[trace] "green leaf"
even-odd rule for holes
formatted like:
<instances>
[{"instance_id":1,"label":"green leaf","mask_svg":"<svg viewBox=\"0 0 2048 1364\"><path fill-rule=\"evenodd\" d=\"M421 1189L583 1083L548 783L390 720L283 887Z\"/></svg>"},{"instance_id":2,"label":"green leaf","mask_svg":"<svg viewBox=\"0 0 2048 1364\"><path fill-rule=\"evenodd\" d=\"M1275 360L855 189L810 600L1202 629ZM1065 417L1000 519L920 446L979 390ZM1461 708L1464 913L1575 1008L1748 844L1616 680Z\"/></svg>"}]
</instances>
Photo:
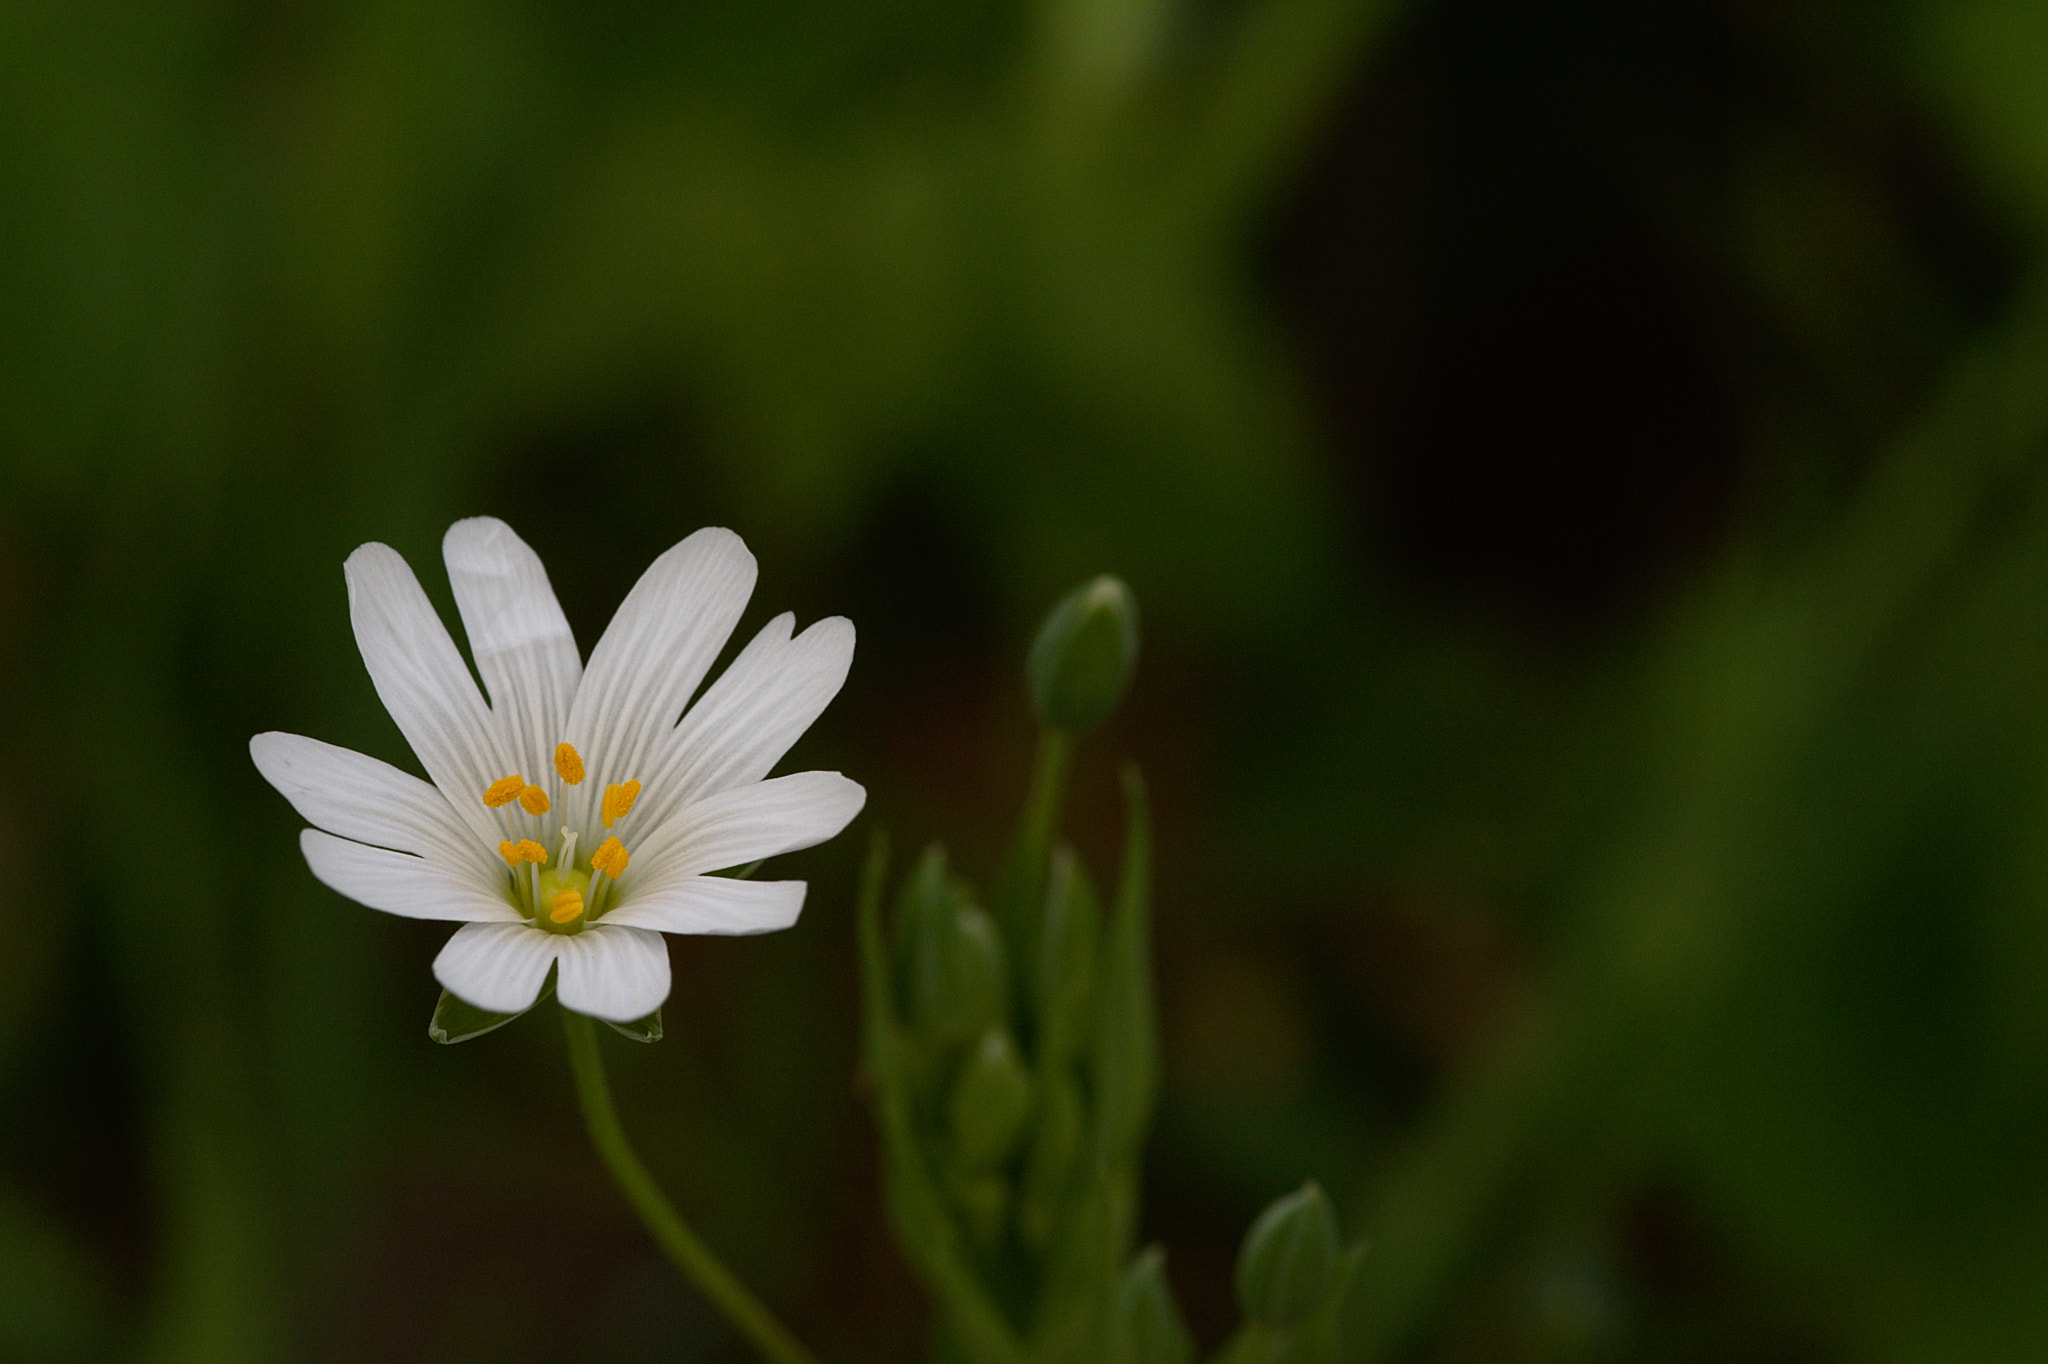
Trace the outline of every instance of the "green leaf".
<instances>
[{"instance_id":1,"label":"green leaf","mask_svg":"<svg viewBox=\"0 0 2048 1364\"><path fill-rule=\"evenodd\" d=\"M1090 1060L1097 1104L1096 1157L1112 1169L1129 1169L1135 1161L1150 1119L1156 1088L1158 1042L1150 940L1150 824L1144 785L1136 765L1125 765L1123 779L1126 804L1126 829L1119 880L1105 939Z\"/></svg>"},{"instance_id":2,"label":"green leaf","mask_svg":"<svg viewBox=\"0 0 2048 1364\"><path fill-rule=\"evenodd\" d=\"M655 1012L640 1019L625 1023L612 1022L608 1020L600 1020L621 1035L638 1042L649 1043L661 1040L663 1033L662 1013L658 1008Z\"/></svg>"},{"instance_id":3,"label":"green leaf","mask_svg":"<svg viewBox=\"0 0 2048 1364\"><path fill-rule=\"evenodd\" d=\"M1096 954L1101 936L1101 914L1094 890L1072 849L1062 843L1052 853L1040 931L1034 984L1038 1034L1033 1054L1041 1069L1061 1068L1071 1059L1092 1029Z\"/></svg>"}]
</instances>

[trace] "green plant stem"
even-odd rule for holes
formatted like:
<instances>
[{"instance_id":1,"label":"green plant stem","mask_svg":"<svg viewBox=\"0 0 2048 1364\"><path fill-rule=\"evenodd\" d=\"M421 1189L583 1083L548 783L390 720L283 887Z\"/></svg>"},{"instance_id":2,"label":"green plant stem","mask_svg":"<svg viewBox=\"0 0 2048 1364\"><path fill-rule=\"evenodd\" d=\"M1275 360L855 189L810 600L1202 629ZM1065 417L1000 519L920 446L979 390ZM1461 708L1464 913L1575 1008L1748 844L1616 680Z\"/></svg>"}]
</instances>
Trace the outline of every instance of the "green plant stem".
<instances>
[{"instance_id":1,"label":"green plant stem","mask_svg":"<svg viewBox=\"0 0 2048 1364\"><path fill-rule=\"evenodd\" d=\"M615 1112L591 1019L567 1009L562 1011L576 1086L594 1146L640 1218L682 1274L692 1281L765 1358L777 1364L817 1364L813 1356L791 1335L682 1221L630 1146Z\"/></svg>"},{"instance_id":2,"label":"green plant stem","mask_svg":"<svg viewBox=\"0 0 2048 1364\"><path fill-rule=\"evenodd\" d=\"M1046 725L1042 728L1026 802L1022 841L1027 864L1041 872L1053 839L1063 792L1071 745L1068 735L1054 726Z\"/></svg>"}]
</instances>

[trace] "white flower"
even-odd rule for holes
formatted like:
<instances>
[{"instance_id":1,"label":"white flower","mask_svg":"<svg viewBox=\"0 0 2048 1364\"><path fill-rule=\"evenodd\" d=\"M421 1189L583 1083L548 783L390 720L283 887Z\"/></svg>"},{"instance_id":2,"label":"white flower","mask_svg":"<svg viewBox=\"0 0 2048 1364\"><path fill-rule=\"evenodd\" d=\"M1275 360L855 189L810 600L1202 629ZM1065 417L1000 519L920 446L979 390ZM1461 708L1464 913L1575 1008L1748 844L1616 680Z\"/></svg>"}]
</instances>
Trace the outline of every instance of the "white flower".
<instances>
[{"instance_id":1,"label":"white flower","mask_svg":"<svg viewBox=\"0 0 2048 1364\"><path fill-rule=\"evenodd\" d=\"M835 772L763 778L842 686L852 656L855 630L845 618L826 618L796 636L789 613L770 621L685 713L751 594L757 566L739 537L725 529L702 529L657 558L629 594L584 665L537 555L501 521L477 517L453 525L443 554L488 705L407 563L385 544L364 544L344 564L353 628L375 689L432 780L431 785L383 762L308 738L272 731L250 741L255 765L312 825L300 838L311 871L332 889L369 907L405 917L462 922L433 964L435 977L454 996L489 1013L518 1013L533 1005L552 965L563 1006L607 1021L630 1022L654 1012L671 989L663 932L740 934L785 928L799 916L806 884L707 875L829 840L863 807L864 788Z\"/></svg>"}]
</instances>

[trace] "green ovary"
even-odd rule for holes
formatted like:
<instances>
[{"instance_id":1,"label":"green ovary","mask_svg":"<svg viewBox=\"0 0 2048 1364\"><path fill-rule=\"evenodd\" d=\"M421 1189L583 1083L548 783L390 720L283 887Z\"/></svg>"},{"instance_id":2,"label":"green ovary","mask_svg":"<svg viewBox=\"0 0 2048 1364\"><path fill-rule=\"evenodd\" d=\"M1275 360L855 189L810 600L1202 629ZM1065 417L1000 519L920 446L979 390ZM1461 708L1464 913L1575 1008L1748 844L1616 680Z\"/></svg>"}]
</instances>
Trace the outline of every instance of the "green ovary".
<instances>
[{"instance_id":1,"label":"green ovary","mask_svg":"<svg viewBox=\"0 0 2048 1364\"><path fill-rule=\"evenodd\" d=\"M538 897L533 916L535 926L547 931L568 934L580 932L586 926L591 899L591 874L572 868L545 868L538 875Z\"/></svg>"}]
</instances>

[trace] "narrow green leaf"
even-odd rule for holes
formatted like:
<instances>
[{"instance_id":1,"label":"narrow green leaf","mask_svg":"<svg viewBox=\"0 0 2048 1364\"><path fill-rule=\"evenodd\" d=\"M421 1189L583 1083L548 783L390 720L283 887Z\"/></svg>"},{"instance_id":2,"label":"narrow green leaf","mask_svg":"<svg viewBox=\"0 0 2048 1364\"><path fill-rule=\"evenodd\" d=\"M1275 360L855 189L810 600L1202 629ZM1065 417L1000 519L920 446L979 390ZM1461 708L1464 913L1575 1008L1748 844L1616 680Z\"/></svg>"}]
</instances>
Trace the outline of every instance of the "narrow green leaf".
<instances>
[{"instance_id":1,"label":"narrow green leaf","mask_svg":"<svg viewBox=\"0 0 2048 1364\"><path fill-rule=\"evenodd\" d=\"M1158 1042L1150 940L1151 833L1144 783L1136 765L1126 765L1122 773L1126 804L1126 826L1119 880L1104 943L1091 1069L1097 1102L1096 1156L1111 1169L1129 1169L1135 1161L1149 1123L1156 1090Z\"/></svg>"},{"instance_id":2,"label":"narrow green leaf","mask_svg":"<svg viewBox=\"0 0 2048 1364\"><path fill-rule=\"evenodd\" d=\"M1101 915L1095 893L1073 849L1062 843L1051 853L1033 982L1038 1030L1034 1056L1042 1070L1064 1068L1092 1030L1097 953L1101 934Z\"/></svg>"}]
</instances>

